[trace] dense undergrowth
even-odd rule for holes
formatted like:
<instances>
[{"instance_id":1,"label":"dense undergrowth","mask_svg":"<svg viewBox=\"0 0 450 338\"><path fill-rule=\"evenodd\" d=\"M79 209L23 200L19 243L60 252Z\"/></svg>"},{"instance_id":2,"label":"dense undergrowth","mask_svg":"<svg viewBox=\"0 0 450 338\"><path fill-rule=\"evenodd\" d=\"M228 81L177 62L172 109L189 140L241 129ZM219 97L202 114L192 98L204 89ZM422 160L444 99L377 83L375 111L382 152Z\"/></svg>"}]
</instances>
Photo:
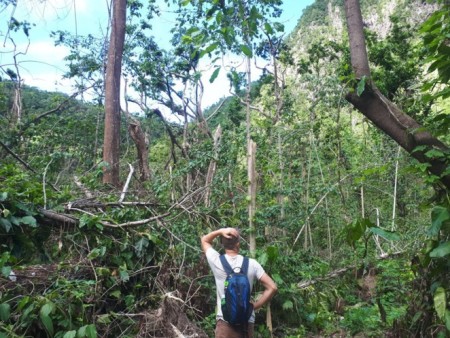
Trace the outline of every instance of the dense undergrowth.
<instances>
[{"instance_id":1,"label":"dense undergrowth","mask_svg":"<svg viewBox=\"0 0 450 338\"><path fill-rule=\"evenodd\" d=\"M148 197L152 187L138 195L129 195L129 200L146 195L147 206L105 205L116 200L118 192L108 191L89 198L64 191L56 192L47 187L44 194L42 182L13 164L2 167L0 176L4 189L1 196L2 215L1 296L1 327L7 337L31 336L36 337L155 336L170 325L164 321L165 328L143 325L144 319L155 322L151 312L163 308L167 297L176 298L177 308L211 336L214 324L213 311L214 303L213 280L198 247L198 237L207 230L204 221L212 215L205 210L197 214L172 211L170 216L138 226L111 227L110 224L121 224L161 214L171 206L155 203ZM430 283L420 271L422 265L413 250L397 252L399 247L382 245L385 249L385 258L381 257L369 231L353 243L355 251L345 242L350 238L355 239L354 228L341 228L333 240L337 245L330 258L326 248L285 245L292 237L281 231L268 237L258 232L258 259L278 284L279 293L271 305L274 335L282 337L349 335L371 336L412 334L425 315L433 312L431 302L426 309L420 300ZM77 224L47 218L41 209L44 195L49 208L78 219ZM258 316L257 332L261 337L270 336L265 323L266 312L262 311ZM419 249L421 245L416 239L425 236L419 229L401 238ZM231 216L226 216L216 226L226 225ZM213 213L215 221L222 211L220 207ZM412 313L413 317L405 327L405 321ZM82 179L90 181L89 174Z\"/></svg>"}]
</instances>

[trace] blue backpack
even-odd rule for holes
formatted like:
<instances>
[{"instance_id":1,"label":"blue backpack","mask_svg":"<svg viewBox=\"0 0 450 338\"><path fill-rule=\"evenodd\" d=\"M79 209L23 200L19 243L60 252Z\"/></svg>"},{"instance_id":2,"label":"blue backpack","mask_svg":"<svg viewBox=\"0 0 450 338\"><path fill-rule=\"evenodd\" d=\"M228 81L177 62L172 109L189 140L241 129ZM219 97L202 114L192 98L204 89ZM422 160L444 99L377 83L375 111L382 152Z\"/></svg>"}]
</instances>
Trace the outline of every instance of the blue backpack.
<instances>
[{"instance_id":1,"label":"blue backpack","mask_svg":"<svg viewBox=\"0 0 450 338\"><path fill-rule=\"evenodd\" d=\"M249 263L248 257L244 257L243 263L238 272L234 271L229 264L224 255L220 255L220 259L227 276L225 283L225 297L222 301L221 306L224 320L233 325L246 324L251 316L253 311L253 306L250 302L250 292L251 294L250 284L247 275Z\"/></svg>"}]
</instances>

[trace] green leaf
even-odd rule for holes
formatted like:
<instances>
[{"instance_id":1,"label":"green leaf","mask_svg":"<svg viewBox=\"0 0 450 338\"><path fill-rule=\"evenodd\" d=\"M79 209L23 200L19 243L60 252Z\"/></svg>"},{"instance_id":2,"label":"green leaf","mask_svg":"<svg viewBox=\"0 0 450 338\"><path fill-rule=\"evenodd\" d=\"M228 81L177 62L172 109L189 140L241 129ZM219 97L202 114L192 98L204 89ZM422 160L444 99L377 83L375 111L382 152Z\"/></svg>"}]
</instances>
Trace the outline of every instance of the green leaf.
<instances>
[{"instance_id":1,"label":"green leaf","mask_svg":"<svg viewBox=\"0 0 450 338\"><path fill-rule=\"evenodd\" d=\"M246 45L241 45L240 48L241 50L246 56L251 58L253 55L253 54L250 47Z\"/></svg>"},{"instance_id":2,"label":"green leaf","mask_svg":"<svg viewBox=\"0 0 450 338\"><path fill-rule=\"evenodd\" d=\"M28 296L26 296L22 298L18 304L17 309L18 311L22 311L22 310L30 301L30 297Z\"/></svg>"},{"instance_id":3,"label":"green leaf","mask_svg":"<svg viewBox=\"0 0 450 338\"><path fill-rule=\"evenodd\" d=\"M0 216L0 224L6 232L9 232L11 230L12 226L11 222L7 219L5 218L1 218Z\"/></svg>"},{"instance_id":4,"label":"green leaf","mask_svg":"<svg viewBox=\"0 0 450 338\"><path fill-rule=\"evenodd\" d=\"M349 224L345 227L346 237L348 244L352 245L362 237L368 227L375 227L375 226L369 219L363 218L359 218L361 219L354 220L353 222Z\"/></svg>"},{"instance_id":5,"label":"green leaf","mask_svg":"<svg viewBox=\"0 0 450 338\"><path fill-rule=\"evenodd\" d=\"M54 332L53 323L51 317L49 316L51 312L52 312L54 308L54 304L50 302L45 304L44 304L40 310L40 318L43 324L50 336L53 336Z\"/></svg>"},{"instance_id":6,"label":"green leaf","mask_svg":"<svg viewBox=\"0 0 450 338\"><path fill-rule=\"evenodd\" d=\"M86 329L87 325L86 325L84 326L83 326L79 328L77 333L77 337L81 338L86 336Z\"/></svg>"},{"instance_id":7,"label":"green leaf","mask_svg":"<svg viewBox=\"0 0 450 338\"><path fill-rule=\"evenodd\" d=\"M10 276L12 268L10 267L12 266L3 266L1 269L1 275L6 278L8 278Z\"/></svg>"},{"instance_id":8,"label":"green leaf","mask_svg":"<svg viewBox=\"0 0 450 338\"><path fill-rule=\"evenodd\" d=\"M102 314L104 315L99 315L96 322L102 324L109 324L111 323L111 319L109 314Z\"/></svg>"},{"instance_id":9,"label":"green leaf","mask_svg":"<svg viewBox=\"0 0 450 338\"><path fill-rule=\"evenodd\" d=\"M271 263L275 262L279 255L279 251L278 247L274 246L268 246L266 250L268 257L269 262Z\"/></svg>"},{"instance_id":10,"label":"green leaf","mask_svg":"<svg viewBox=\"0 0 450 338\"><path fill-rule=\"evenodd\" d=\"M120 273L120 277L122 281L127 282L129 279L130 278L128 272L125 270L121 270Z\"/></svg>"},{"instance_id":11,"label":"green leaf","mask_svg":"<svg viewBox=\"0 0 450 338\"><path fill-rule=\"evenodd\" d=\"M47 316L52 312L54 308L54 304L50 302L49 302L45 304L41 307L40 314Z\"/></svg>"},{"instance_id":12,"label":"green leaf","mask_svg":"<svg viewBox=\"0 0 450 338\"><path fill-rule=\"evenodd\" d=\"M210 53L216 49L219 45L218 43L214 43L210 45L202 52L203 55L207 53Z\"/></svg>"},{"instance_id":13,"label":"green leaf","mask_svg":"<svg viewBox=\"0 0 450 338\"><path fill-rule=\"evenodd\" d=\"M32 227L37 227L37 224L36 219L32 216L24 216L26 217L22 217L20 220L22 224L30 225Z\"/></svg>"},{"instance_id":14,"label":"green leaf","mask_svg":"<svg viewBox=\"0 0 450 338\"><path fill-rule=\"evenodd\" d=\"M441 158L445 157L445 155L443 151L436 149L431 149L425 153L425 156L430 159L437 158Z\"/></svg>"},{"instance_id":15,"label":"green leaf","mask_svg":"<svg viewBox=\"0 0 450 338\"><path fill-rule=\"evenodd\" d=\"M421 317L422 317L423 313L422 311L418 311L418 313L417 311L411 321L412 324L416 323Z\"/></svg>"},{"instance_id":16,"label":"green leaf","mask_svg":"<svg viewBox=\"0 0 450 338\"><path fill-rule=\"evenodd\" d=\"M274 33L274 31L269 23L265 23L264 25L266 32L270 35Z\"/></svg>"},{"instance_id":17,"label":"green leaf","mask_svg":"<svg viewBox=\"0 0 450 338\"><path fill-rule=\"evenodd\" d=\"M148 248L149 243L149 239L146 237L141 237L136 243L135 245L135 249L136 255L140 258L144 256L146 249L147 248Z\"/></svg>"},{"instance_id":18,"label":"green leaf","mask_svg":"<svg viewBox=\"0 0 450 338\"><path fill-rule=\"evenodd\" d=\"M97 333L96 328L94 324L89 324L91 325L87 325L86 330L86 336L89 338L95 338L97 337Z\"/></svg>"},{"instance_id":19,"label":"green leaf","mask_svg":"<svg viewBox=\"0 0 450 338\"><path fill-rule=\"evenodd\" d=\"M289 300L288 300L284 302L282 306L283 310L288 310L293 309L293 302Z\"/></svg>"},{"instance_id":20,"label":"green leaf","mask_svg":"<svg viewBox=\"0 0 450 338\"><path fill-rule=\"evenodd\" d=\"M435 292L433 297L435 310L438 316L441 320L444 320L444 318L446 310L446 296L445 289L442 287L438 287Z\"/></svg>"},{"instance_id":21,"label":"green leaf","mask_svg":"<svg viewBox=\"0 0 450 338\"><path fill-rule=\"evenodd\" d=\"M116 298L119 299L121 298L121 292L120 290L116 290L110 293L111 296Z\"/></svg>"},{"instance_id":22,"label":"green leaf","mask_svg":"<svg viewBox=\"0 0 450 338\"><path fill-rule=\"evenodd\" d=\"M212 74L209 80L210 83L213 83L217 77L220 71L221 67L217 67Z\"/></svg>"},{"instance_id":23,"label":"green leaf","mask_svg":"<svg viewBox=\"0 0 450 338\"><path fill-rule=\"evenodd\" d=\"M260 264L264 266L267 262L268 260L268 256L266 252L262 253L258 258L258 262L260 262Z\"/></svg>"},{"instance_id":24,"label":"green leaf","mask_svg":"<svg viewBox=\"0 0 450 338\"><path fill-rule=\"evenodd\" d=\"M0 320L4 322L6 322L9 320L10 316L10 305L7 303L3 303L1 304L0 305Z\"/></svg>"},{"instance_id":25,"label":"green leaf","mask_svg":"<svg viewBox=\"0 0 450 338\"><path fill-rule=\"evenodd\" d=\"M400 240L400 236L395 232L385 230L378 227L370 227L369 230L370 231L374 234L379 236L385 239L393 241L397 241Z\"/></svg>"},{"instance_id":26,"label":"green leaf","mask_svg":"<svg viewBox=\"0 0 450 338\"><path fill-rule=\"evenodd\" d=\"M276 283L277 284L279 285L284 284L284 281L279 274L275 273L272 276L273 279Z\"/></svg>"},{"instance_id":27,"label":"green leaf","mask_svg":"<svg viewBox=\"0 0 450 338\"><path fill-rule=\"evenodd\" d=\"M18 226L21 225L21 220L22 218L20 217L18 218L14 216L11 216L8 218L10 222L14 225Z\"/></svg>"},{"instance_id":28,"label":"green leaf","mask_svg":"<svg viewBox=\"0 0 450 338\"><path fill-rule=\"evenodd\" d=\"M95 248L88 254L87 258L91 260L97 258L99 255L100 257L100 250L99 248Z\"/></svg>"},{"instance_id":29,"label":"green leaf","mask_svg":"<svg viewBox=\"0 0 450 338\"><path fill-rule=\"evenodd\" d=\"M427 71L430 73L439 68L441 68L445 66L446 65L446 61L444 58L445 56L443 55L439 57L438 56L437 60L432 63L429 67Z\"/></svg>"},{"instance_id":30,"label":"green leaf","mask_svg":"<svg viewBox=\"0 0 450 338\"><path fill-rule=\"evenodd\" d=\"M134 295L129 295L131 294L124 296L125 304L128 307L132 306L135 302L135 298Z\"/></svg>"},{"instance_id":31,"label":"green leaf","mask_svg":"<svg viewBox=\"0 0 450 338\"><path fill-rule=\"evenodd\" d=\"M77 333L75 330L71 330L73 331L69 331L64 334L63 338L75 338Z\"/></svg>"},{"instance_id":32,"label":"green leaf","mask_svg":"<svg viewBox=\"0 0 450 338\"><path fill-rule=\"evenodd\" d=\"M6 200L8 195L8 193L6 192L1 192L0 195L0 202L2 202Z\"/></svg>"},{"instance_id":33,"label":"green leaf","mask_svg":"<svg viewBox=\"0 0 450 338\"><path fill-rule=\"evenodd\" d=\"M3 209L3 215L6 219L11 213L8 209L5 209L7 208Z\"/></svg>"},{"instance_id":34,"label":"green leaf","mask_svg":"<svg viewBox=\"0 0 450 338\"><path fill-rule=\"evenodd\" d=\"M365 88L366 80L366 76L363 76L360 80L357 85L357 95L360 96L363 92Z\"/></svg>"},{"instance_id":35,"label":"green leaf","mask_svg":"<svg viewBox=\"0 0 450 338\"><path fill-rule=\"evenodd\" d=\"M419 146L415 147L412 151L412 153L425 151L428 147L424 145Z\"/></svg>"},{"instance_id":36,"label":"green leaf","mask_svg":"<svg viewBox=\"0 0 450 338\"><path fill-rule=\"evenodd\" d=\"M450 254L450 241L446 241L448 242L441 243L438 247L434 249L430 252L429 256L433 258L440 258Z\"/></svg>"},{"instance_id":37,"label":"green leaf","mask_svg":"<svg viewBox=\"0 0 450 338\"><path fill-rule=\"evenodd\" d=\"M79 227L81 228L89 224L90 218L88 215L84 214L80 217L79 222Z\"/></svg>"},{"instance_id":38,"label":"green leaf","mask_svg":"<svg viewBox=\"0 0 450 338\"><path fill-rule=\"evenodd\" d=\"M282 23L277 22L273 23L273 25L274 29L278 32L284 32L285 28L285 27Z\"/></svg>"},{"instance_id":39,"label":"green leaf","mask_svg":"<svg viewBox=\"0 0 450 338\"><path fill-rule=\"evenodd\" d=\"M442 224L450 219L450 214L448 209L444 207L440 206L435 206L432 210L431 214L431 218L432 224L428 231L428 235L432 236L436 236L438 235L441 228Z\"/></svg>"}]
</instances>

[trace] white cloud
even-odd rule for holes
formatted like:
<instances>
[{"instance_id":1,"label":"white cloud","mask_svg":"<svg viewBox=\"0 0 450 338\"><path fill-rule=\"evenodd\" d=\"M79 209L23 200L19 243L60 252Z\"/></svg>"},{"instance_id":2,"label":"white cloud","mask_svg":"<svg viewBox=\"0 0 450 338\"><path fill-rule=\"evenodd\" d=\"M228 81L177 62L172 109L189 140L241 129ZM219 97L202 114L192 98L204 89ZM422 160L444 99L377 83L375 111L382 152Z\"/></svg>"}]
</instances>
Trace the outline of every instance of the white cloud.
<instances>
[{"instance_id":1,"label":"white cloud","mask_svg":"<svg viewBox=\"0 0 450 338\"><path fill-rule=\"evenodd\" d=\"M50 0L42 1L28 0L23 1L18 1L18 12L26 16L28 21L34 22L45 23L59 19L65 19L73 11L75 0Z\"/></svg>"},{"instance_id":2,"label":"white cloud","mask_svg":"<svg viewBox=\"0 0 450 338\"><path fill-rule=\"evenodd\" d=\"M99 23L104 23L103 26L107 25L108 12L107 9L107 0L102 1L98 0L93 1L85 0L20 0L17 5L17 9L13 14L19 21L26 20L31 23L36 24L36 27L32 30L57 30L55 29L68 30L74 32L80 31L79 34L86 34L85 30L94 28L96 29Z\"/></svg>"}]
</instances>

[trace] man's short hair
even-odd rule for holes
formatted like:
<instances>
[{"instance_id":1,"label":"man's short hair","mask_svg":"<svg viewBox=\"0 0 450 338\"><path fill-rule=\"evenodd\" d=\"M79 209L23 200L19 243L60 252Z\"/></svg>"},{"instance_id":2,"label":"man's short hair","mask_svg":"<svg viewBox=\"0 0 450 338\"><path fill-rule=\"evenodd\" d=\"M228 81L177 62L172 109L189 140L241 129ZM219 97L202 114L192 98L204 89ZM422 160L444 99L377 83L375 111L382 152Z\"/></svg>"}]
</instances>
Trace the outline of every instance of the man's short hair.
<instances>
[{"instance_id":1,"label":"man's short hair","mask_svg":"<svg viewBox=\"0 0 450 338\"><path fill-rule=\"evenodd\" d=\"M226 238L222 236L221 238L221 242L224 248L224 249L231 250L235 249L238 244L240 241L240 233L239 229L235 229L238 231L239 235L236 237L232 236L231 238Z\"/></svg>"}]
</instances>

